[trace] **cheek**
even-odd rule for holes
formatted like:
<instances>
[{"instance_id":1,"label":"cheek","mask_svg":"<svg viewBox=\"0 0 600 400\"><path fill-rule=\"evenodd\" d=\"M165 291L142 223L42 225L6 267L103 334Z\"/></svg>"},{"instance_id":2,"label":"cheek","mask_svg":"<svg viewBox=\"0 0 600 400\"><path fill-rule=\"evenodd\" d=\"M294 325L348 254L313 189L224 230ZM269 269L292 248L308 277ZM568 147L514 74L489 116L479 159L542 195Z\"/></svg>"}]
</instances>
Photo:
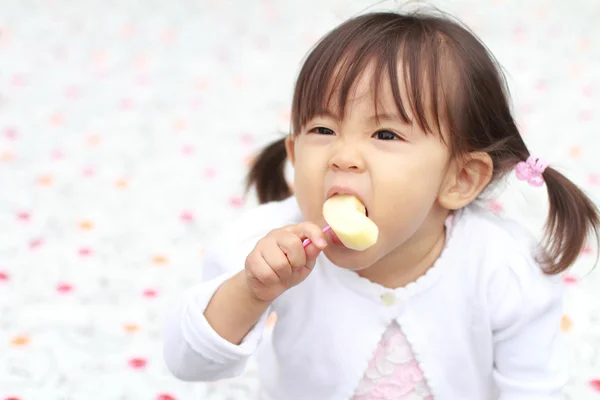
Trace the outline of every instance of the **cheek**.
<instances>
[{"instance_id":1,"label":"cheek","mask_svg":"<svg viewBox=\"0 0 600 400\"><path fill-rule=\"evenodd\" d=\"M375 190L377 197L374 211L382 230L394 235L405 236L409 235L421 226L435 203L444 178L444 166L443 159L427 158L423 157L410 160L405 159L405 163L396 166L389 172L385 173L378 179L374 180Z\"/></svg>"},{"instance_id":2,"label":"cheek","mask_svg":"<svg viewBox=\"0 0 600 400\"><path fill-rule=\"evenodd\" d=\"M310 157L307 151L297 151L294 170L294 193L301 211L305 219L315 222L321 222L322 217L321 213L323 188L323 173L322 169L319 165L317 158Z\"/></svg>"}]
</instances>

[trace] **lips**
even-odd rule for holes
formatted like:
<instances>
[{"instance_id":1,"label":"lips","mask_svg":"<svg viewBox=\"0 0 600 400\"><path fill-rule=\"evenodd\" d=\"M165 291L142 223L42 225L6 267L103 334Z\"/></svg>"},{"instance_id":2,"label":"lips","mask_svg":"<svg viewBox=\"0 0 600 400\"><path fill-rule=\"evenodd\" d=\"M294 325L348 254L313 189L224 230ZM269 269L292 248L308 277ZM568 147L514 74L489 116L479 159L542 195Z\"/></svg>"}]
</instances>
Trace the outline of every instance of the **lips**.
<instances>
[{"instance_id":1,"label":"lips","mask_svg":"<svg viewBox=\"0 0 600 400\"><path fill-rule=\"evenodd\" d=\"M361 195L356 191L350 187L338 185L333 185L328 191L326 195L327 200L335 195L343 194L355 196L365 207L366 212L366 216L368 216L368 208L366 203Z\"/></svg>"}]
</instances>

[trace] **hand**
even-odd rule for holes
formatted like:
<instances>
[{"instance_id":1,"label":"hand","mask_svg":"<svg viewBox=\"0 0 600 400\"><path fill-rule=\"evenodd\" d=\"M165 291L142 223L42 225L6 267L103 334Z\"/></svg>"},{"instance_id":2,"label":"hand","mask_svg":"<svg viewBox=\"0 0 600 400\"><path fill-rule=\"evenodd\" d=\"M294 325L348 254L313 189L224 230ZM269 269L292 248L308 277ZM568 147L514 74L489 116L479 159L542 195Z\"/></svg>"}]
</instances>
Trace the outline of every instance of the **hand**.
<instances>
[{"instance_id":1,"label":"hand","mask_svg":"<svg viewBox=\"0 0 600 400\"><path fill-rule=\"evenodd\" d=\"M246 281L251 295L258 300L266 302L271 302L288 289L300 283L307 278L314 266L316 258L327 245L324 234L318 226L309 222L304 222L296 225L292 225L272 231L259 241L247 258L245 263ZM303 240L307 238L313 242L304 249Z\"/></svg>"}]
</instances>

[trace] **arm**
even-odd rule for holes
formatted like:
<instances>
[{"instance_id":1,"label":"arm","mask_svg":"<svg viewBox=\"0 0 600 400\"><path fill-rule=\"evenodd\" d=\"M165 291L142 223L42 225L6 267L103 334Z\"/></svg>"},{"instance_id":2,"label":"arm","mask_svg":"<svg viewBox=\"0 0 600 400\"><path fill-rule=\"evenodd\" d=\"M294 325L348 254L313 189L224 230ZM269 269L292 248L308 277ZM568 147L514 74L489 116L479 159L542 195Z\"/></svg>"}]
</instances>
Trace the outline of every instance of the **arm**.
<instances>
[{"instance_id":1,"label":"arm","mask_svg":"<svg viewBox=\"0 0 600 400\"><path fill-rule=\"evenodd\" d=\"M206 257L203 276L213 278L192 290L168 318L165 333L164 357L169 370L177 377L183 380L214 380L236 376L242 373L249 358L257 348L266 324L268 307L275 299L289 288L302 282L311 272L318 255L326 244L323 233L318 226L308 222L273 230L260 240L246 258L245 264L235 256L222 262L213 251ZM245 265L245 269L222 274L218 269L225 265ZM314 242L305 249L302 242L306 236ZM219 253L226 257L232 251Z\"/></svg>"},{"instance_id":2,"label":"arm","mask_svg":"<svg viewBox=\"0 0 600 400\"><path fill-rule=\"evenodd\" d=\"M259 300L250 293L246 280L246 275L243 270L226 281L219 287L209 303L204 313L204 316L208 322L220 336L232 343L238 345L269 308L270 302Z\"/></svg>"},{"instance_id":3,"label":"arm","mask_svg":"<svg viewBox=\"0 0 600 400\"><path fill-rule=\"evenodd\" d=\"M163 354L166 365L172 374L181 380L190 381L213 381L241 375L250 356L254 353L260 342L267 319L268 304L259 304L248 299L240 288L240 272L224 272L212 253L207 255L204 266L206 272L204 276L213 278L193 288L170 310L165 324Z\"/></svg>"},{"instance_id":4,"label":"arm","mask_svg":"<svg viewBox=\"0 0 600 400\"><path fill-rule=\"evenodd\" d=\"M495 358L494 378L501 394L499 400L561 400L561 392L568 378L566 353L560 331L560 326L562 315L562 286L559 280L554 277L544 276L538 266L530 260L520 260L512 264L510 269L497 273L493 276L490 290L492 311L492 323Z\"/></svg>"}]
</instances>

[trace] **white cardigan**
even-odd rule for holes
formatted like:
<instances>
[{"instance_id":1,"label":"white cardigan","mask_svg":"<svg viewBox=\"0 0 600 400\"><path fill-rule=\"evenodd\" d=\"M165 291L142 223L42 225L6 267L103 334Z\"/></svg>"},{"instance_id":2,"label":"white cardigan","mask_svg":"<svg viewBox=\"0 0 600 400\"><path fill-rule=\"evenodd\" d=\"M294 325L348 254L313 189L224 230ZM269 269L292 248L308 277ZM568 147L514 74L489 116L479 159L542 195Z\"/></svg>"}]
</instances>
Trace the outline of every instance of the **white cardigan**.
<instances>
[{"instance_id":1,"label":"white cardigan","mask_svg":"<svg viewBox=\"0 0 600 400\"><path fill-rule=\"evenodd\" d=\"M218 380L241 374L249 357L256 353L260 374L260 400L333 400L350 398L364 373L382 334L395 318L411 344L435 400L542 400L559 399L561 390L567 379L565 354L559 327L562 314L562 285L558 278L544 276L532 256L536 243L534 238L518 225L473 206L458 212L441 257L423 277L403 288L392 290L370 282L353 272L334 266L323 254L319 257L314 270L304 282L289 290L277 299L239 346L222 339L211 327L202 315L212 295L223 281L243 268L245 258L259 239L272 229L302 220L296 199L292 197L284 201L267 204L248 212L224 232L206 257L203 273L205 282L193 287L170 313L165 326L164 358L169 369L179 379L194 381ZM277 322L272 334L265 334L265 324L270 310L277 313Z\"/></svg>"}]
</instances>

